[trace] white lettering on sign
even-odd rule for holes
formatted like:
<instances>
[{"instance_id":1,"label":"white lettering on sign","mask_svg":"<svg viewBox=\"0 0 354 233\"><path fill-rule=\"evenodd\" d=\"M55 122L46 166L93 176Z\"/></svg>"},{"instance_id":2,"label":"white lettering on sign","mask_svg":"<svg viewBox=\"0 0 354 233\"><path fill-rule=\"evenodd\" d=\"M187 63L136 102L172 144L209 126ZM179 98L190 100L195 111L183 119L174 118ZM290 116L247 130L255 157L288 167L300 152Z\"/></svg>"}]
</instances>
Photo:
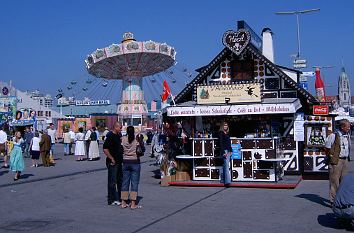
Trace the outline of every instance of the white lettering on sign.
<instances>
[{"instance_id":1,"label":"white lettering on sign","mask_svg":"<svg viewBox=\"0 0 354 233\"><path fill-rule=\"evenodd\" d=\"M294 103L274 104L266 104L244 105L236 105L214 106L202 106L200 105L192 107L176 107L172 106L167 108L167 115L172 117L175 116L202 116L225 115L237 115L260 114L270 114L275 113L279 114L290 113L295 113L301 106L298 100Z\"/></svg>"}]
</instances>

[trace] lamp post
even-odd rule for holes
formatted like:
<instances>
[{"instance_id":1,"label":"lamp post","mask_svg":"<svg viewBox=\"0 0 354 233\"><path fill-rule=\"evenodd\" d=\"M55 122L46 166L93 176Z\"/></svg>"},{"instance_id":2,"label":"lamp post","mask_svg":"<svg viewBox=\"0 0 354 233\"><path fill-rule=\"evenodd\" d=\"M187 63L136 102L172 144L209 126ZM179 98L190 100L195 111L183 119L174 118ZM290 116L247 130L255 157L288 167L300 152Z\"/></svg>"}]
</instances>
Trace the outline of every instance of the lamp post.
<instances>
[{"instance_id":1,"label":"lamp post","mask_svg":"<svg viewBox=\"0 0 354 233\"><path fill-rule=\"evenodd\" d=\"M295 11L281 12L277 12L274 14L281 15L296 15L297 27L297 44L298 50L297 52L295 61L300 59L301 44L300 43L300 28L299 19L299 15L302 14L310 13L320 11L320 9L318 8L314 9L303 10ZM304 67L298 67L301 68L306 68Z\"/></svg>"}]
</instances>

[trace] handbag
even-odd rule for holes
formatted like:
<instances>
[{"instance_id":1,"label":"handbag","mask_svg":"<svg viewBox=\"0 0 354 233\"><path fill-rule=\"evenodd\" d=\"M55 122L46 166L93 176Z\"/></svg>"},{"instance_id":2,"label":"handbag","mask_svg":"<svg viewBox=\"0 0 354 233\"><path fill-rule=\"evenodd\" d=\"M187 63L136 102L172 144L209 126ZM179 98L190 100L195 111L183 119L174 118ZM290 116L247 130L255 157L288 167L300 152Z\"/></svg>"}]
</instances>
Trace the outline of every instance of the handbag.
<instances>
[{"instance_id":1,"label":"handbag","mask_svg":"<svg viewBox=\"0 0 354 233\"><path fill-rule=\"evenodd\" d=\"M143 149L142 148L139 142L136 147L136 153L138 157L140 157L144 155Z\"/></svg>"}]
</instances>

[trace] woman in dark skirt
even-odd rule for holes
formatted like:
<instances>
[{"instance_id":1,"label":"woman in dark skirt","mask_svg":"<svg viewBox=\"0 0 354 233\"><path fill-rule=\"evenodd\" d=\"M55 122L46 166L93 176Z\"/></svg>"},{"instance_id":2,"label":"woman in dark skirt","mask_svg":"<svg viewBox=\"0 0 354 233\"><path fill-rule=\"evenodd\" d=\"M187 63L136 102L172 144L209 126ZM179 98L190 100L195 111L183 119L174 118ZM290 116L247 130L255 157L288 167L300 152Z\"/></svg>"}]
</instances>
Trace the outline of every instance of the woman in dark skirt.
<instances>
[{"instance_id":1,"label":"woman in dark skirt","mask_svg":"<svg viewBox=\"0 0 354 233\"><path fill-rule=\"evenodd\" d=\"M30 148L31 148L31 152L30 152L32 160L32 166L30 167L38 167L38 162L40 154L40 146L39 144L40 140L38 131L36 131L34 136L31 141Z\"/></svg>"}]
</instances>

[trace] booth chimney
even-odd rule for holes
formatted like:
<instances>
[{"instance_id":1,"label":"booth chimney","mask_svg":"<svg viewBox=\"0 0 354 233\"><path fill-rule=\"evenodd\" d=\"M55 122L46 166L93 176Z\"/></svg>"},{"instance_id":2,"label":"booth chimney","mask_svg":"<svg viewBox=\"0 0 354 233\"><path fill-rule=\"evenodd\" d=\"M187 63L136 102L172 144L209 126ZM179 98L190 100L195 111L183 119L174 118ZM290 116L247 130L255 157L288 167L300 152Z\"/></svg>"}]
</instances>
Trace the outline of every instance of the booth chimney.
<instances>
[{"instance_id":1,"label":"booth chimney","mask_svg":"<svg viewBox=\"0 0 354 233\"><path fill-rule=\"evenodd\" d=\"M274 63L274 57L273 40L273 33L270 28L264 28L262 31L262 37L263 41L262 54L272 62Z\"/></svg>"}]
</instances>

